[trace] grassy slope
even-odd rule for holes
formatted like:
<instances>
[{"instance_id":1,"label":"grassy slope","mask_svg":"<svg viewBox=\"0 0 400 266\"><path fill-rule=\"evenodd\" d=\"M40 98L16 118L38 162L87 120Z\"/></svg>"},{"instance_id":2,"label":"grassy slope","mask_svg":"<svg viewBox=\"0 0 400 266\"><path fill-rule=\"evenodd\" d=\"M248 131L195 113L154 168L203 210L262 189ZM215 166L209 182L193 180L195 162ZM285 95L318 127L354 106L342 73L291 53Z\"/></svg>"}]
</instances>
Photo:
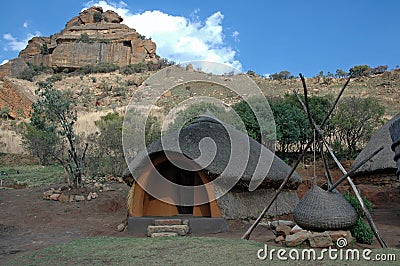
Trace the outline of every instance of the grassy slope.
<instances>
[{"instance_id":1,"label":"grassy slope","mask_svg":"<svg viewBox=\"0 0 400 266\"><path fill-rule=\"evenodd\" d=\"M64 176L64 172L62 167L57 165L48 166L34 165L6 166L1 166L0 164L0 169L3 173L0 178L3 182L3 185L25 185L30 187L37 186L56 184L62 181Z\"/></svg>"},{"instance_id":2,"label":"grassy slope","mask_svg":"<svg viewBox=\"0 0 400 266\"><path fill-rule=\"evenodd\" d=\"M236 239L224 239L205 237L157 238L158 239L146 238L124 238L98 237L75 240L65 244L52 246L15 259L7 263L11 265L125 265L244 265L285 265L289 262L289 264L314 265L336 265L339 263L346 265L376 265L376 262L358 261L331 261L326 258L323 261L278 261L276 255L272 261L267 259L263 261L257 258L257 251L265 246L264 244L253 241L247 241ZM400 251L397 249L388 249L386 250L374 250L372 254L385 253L396 254L396 258L400 259ZM399 265L394 262L385 262L384 265Z\"/></svg>"}]
</instances>

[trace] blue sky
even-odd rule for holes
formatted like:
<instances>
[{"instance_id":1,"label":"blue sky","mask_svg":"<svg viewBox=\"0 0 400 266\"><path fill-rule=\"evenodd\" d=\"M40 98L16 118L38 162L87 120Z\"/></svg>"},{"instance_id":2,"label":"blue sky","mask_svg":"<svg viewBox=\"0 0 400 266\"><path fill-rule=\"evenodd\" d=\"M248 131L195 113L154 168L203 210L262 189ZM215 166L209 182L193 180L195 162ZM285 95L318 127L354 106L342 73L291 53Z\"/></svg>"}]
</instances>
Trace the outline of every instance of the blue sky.
<instances>
[{"instance_id":1,"label":"blue sky","mask_svg":"<svg viewBox=\"0 0 400 266\"><path fill-rule=\"evenodd\" d=\"M243 71L252 70L259 74L274 73L286 69L296 76L300 72L309 77L317 74L320 70L334 72L338 68L346 70L355 65L366 64L371 66L388 65L390 70L400 64L400 1L394 0L373 1L369 0L303 1L294 0L270 1L255 0L241 1L234 0L226 1L194 0L168 1L164 0L104 1L82 1L78 0L62 1L42 1L15 0L1 2L3 13L0 19L0 62L17 57L20 48L26 45L26 40L35 35L48 36L62 30L68 20L77 15L84 8L94 4L112 8L125 18L124 23L137 29L139 33L151 37L158 45L157 53L163 56L178 62L200 59L227 63L239 68Z\"/></svg>"}]
</instances>

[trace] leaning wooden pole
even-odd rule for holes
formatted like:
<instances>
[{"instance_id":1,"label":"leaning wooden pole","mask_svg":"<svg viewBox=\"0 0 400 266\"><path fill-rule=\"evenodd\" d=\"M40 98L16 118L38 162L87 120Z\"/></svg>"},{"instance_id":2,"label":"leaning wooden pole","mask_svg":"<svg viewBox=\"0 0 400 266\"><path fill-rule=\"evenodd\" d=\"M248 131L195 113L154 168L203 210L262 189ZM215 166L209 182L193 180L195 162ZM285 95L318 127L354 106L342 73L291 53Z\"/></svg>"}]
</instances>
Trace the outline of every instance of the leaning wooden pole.
<instances>
[{"instance_id":1,"label":"leaning wooden pole","mask_svg":"<svg viewBox=\"0 0 400 266\"><path fill-rule=\"evenodd\" d=\"M295 90L295 94L302 106L305 111L308 115L309 121L312 126L320 136L322 140L324 145L339 168L346 177L349 184L353 190L358 200L368 222L370 226L373 231L375 236L380 244L383 248L387 248L387 245L380 235L376 226L368 210L365 206L362 198L357 188L348 174L327 143L320 127L317 126L315 122L312 118L310 114L310 110L308 105L307 92L307 88L305 85L305 81L304 77L300 73L300 77L303 83L304 92L305 98L305 104ZM380 151L379 149L376 153Z\"/></svg>"},{"instance_id":2,"label":"leaning wooden pole","mask_svg":"<svg viewBox=\"0 0 400 266\"><path fill-rule=\"evenodd\" d=\"M311 146L314 140L310 140L303 151L303 152L298 158L292 169L273 196L254 223L253 223L241 238L247 240L251 237L250 236L253 231L257 226L261 220L263 218L285 186L297 168L307 151ZM344 91L348 84L351 78L352 77L349 77L339 93L337 97L331 107L328 113L325 117L323 121L320 126L320 129L322 129L328 120L339 100Z\"/></svg>"},{"instance_id":3,"label":"leaning wooden pole","mask_svg":"<svg viewBox=\"0 0 400 266\"><path fill-rule=\"evenodd\" d=\"M375 236L383 249L388 247L386 243L381 236L374 222L370 213L367 208L366 208L362 198L358 189L355 185L350 177L351 176L347 176L347 180L349 184L354 192L358 200L367 220L370 226L373 231ZM326 142L324 140L324 144L331 156L334 160L344 175L347 175L347 172L336 157L332 150Z\"/></svg>"}]
</instances>

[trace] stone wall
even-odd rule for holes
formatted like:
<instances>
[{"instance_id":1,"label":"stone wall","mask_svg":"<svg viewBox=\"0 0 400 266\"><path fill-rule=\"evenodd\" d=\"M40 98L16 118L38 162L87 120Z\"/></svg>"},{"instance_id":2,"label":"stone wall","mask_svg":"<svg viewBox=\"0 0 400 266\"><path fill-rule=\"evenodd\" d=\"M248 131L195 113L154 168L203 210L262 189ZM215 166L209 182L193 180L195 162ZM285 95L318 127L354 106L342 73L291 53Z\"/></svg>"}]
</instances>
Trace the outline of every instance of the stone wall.
<instances>
[{"instance_id":1,"label":"stone wall","mask_svg":"<svg viewBox=\"0 0 400 266\"><path fill-rule=\"evenodd\" d=\"M246 191L238 191L232 190L217 200L219 206L221 210L223 217L229 219L241 219L250 218L252 219L257 218L275 193L276 189L258 189L252 192ZM267 213L270 216L277 216L291 213L299 201L296 191L284 189L279 195L277 199Z\"/></svg>"}]
</instances>

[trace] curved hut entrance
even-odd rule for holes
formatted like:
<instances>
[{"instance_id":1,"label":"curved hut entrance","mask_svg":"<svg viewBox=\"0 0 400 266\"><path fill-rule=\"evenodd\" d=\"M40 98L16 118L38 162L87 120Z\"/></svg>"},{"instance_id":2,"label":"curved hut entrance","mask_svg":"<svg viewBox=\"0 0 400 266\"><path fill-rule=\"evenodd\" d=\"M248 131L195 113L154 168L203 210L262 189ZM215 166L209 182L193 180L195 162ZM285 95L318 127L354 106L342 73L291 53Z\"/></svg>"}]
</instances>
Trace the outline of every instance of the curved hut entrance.
<instances>
[{"instance_id":1,"label":"curved hut entrance","mask_svg":"<svg viewBox=\"0 0 400 266\"><path fill-rule=\"evenodd\" d=\"M146 183L149 176L155 174L156 170L166 179L176 184L188 187L193 187L193 193L187 193L183 194L179 189L172 189L165 188L162 198L155 198L144 190L139 184L135 183L133 190L133 198L131 198L130 211L131 216L139 217L144 216L177 216L184 215L202 217L221 217L221 211L216 201L213 200L201 205L189 206L183 206L178 203L174 204L166 203L174 198L186 197L185 201L193 202L198 197L207 195L208 199L214 197L214 189L210 186L206 186L205 191L199 195L198 189L196 193L195 187L206 184L210 181L203 171L189 171L181 169L176 166L168 160L164 153L158 153L152 158L153 168L151 165L147 166L138 178Z\"/></svg>"}]
</instances>

